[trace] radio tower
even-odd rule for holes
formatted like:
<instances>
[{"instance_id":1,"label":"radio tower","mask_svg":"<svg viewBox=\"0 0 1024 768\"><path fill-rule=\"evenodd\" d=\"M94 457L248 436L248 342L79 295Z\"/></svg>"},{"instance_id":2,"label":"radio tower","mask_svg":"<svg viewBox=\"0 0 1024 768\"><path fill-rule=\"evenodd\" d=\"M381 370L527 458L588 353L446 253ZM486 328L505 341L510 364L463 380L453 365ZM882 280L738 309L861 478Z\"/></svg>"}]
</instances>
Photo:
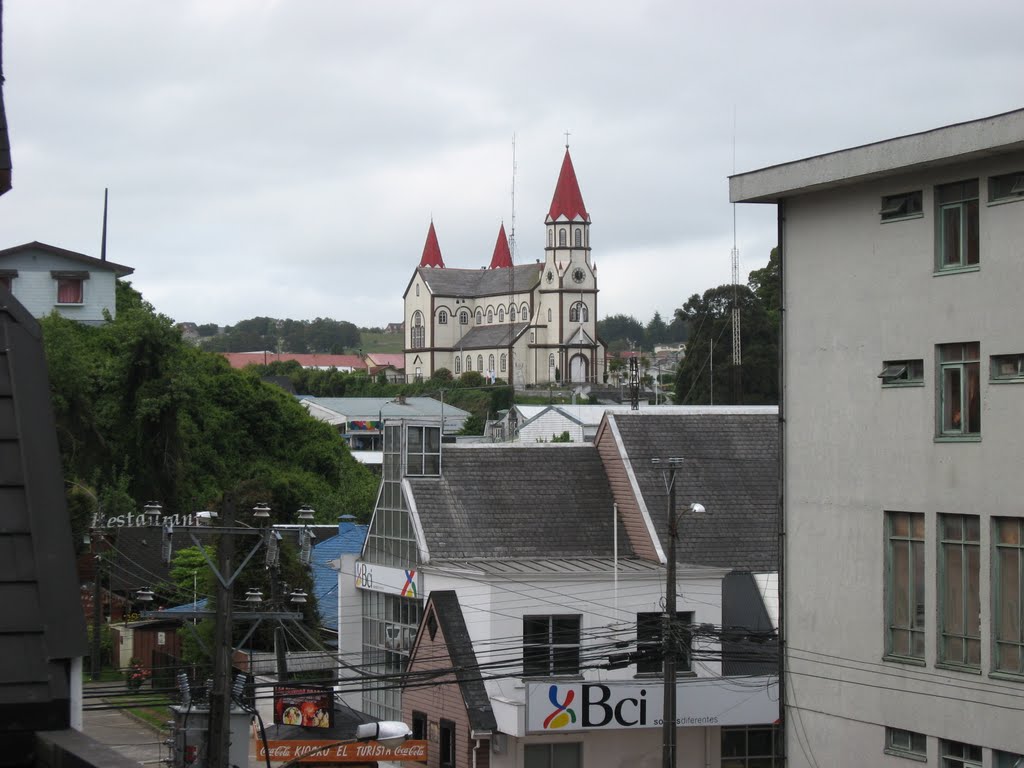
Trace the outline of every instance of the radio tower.
<instances>
[{"instance_id":1,"label":"radio tower","mask_svg":"<svg viewBox=\"0 0 1024 768\"><path fill-rule=\"evenodd\" d=\"M733 202L733 246L731 252L731 261L733 292L733 306L731 311L732 339L733 389L734 404L742 404L741 379L741 335L740 312L738 300L739 274L739 252L736 242L736 204ZM735 111L734 114L733 159L733 174L735 174Z\"/></svg>"},{"instance_id":2,"label":"radio tower","mask_svg":"<svg viewBox=\"0 0 1024 768\"><path fill-rule=\"evenodd\" d=\"M515 180L517 168L516 159L516 137L513 133L512 144L511 221L509 240L509 246L512 262L509 268L509 297L510 307L515 301L515 263L516 255L515 232L516 211L515 204ZM513 402L514 402L515 382L514 378L515 374L514 357L515 325L510 318L509 332L508 371L508 382L511 388ZM529 322L529 318L523 318L524 322Z\"/></svg>"}]
</instances>

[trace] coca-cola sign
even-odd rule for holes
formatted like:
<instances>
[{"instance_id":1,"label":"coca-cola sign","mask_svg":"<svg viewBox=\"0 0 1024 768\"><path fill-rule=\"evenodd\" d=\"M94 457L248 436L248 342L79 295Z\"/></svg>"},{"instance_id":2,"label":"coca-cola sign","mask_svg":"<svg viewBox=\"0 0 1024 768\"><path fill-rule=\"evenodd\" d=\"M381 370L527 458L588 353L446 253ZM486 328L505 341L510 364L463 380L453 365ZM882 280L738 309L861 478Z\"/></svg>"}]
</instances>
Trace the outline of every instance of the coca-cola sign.
<instances>
[{"instance_id":1,"label":"coca-cola sign","mask_svg":"<svg viewBox=\"0 0 1024 768\"><path fill-rule=\"evenodd\" d=\"M317 740L304 741L290 740L269 740L265 748L262 740L256 739L256 756L258 760L265 761L269 755L270 762L286 762L294 760L307 764L322 763L385 761L399 762L406 761L427 762L427 740L407 740L396 746L390 747L376 741L360 742L349 740L345 742Z\"/></svg>"}]
</instances>

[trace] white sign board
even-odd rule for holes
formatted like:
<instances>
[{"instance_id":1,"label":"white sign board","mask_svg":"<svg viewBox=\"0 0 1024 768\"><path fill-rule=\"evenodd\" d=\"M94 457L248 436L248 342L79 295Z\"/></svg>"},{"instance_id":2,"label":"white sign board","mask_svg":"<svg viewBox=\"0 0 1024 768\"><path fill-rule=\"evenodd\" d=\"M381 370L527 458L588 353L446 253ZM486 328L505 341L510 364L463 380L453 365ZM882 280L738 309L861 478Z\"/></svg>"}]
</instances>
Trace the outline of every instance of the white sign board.
<instances>
[{"instance_id":1,"label":"white sign board","mask_svg":"<svg viewBox=\"0 0 1024 768\"><path fill-rule=\"evenodd\" d=\"M357 561L355 565L355 584L356 588L398 595L404 597L417 598L420 592L418 581L418 572L414 569L407 570L399 568L388 567L362 561Z\"/></svg>"},{"instance_id":2,"label":"white sign board","mask_svg":"<svg viewBox=\"0 0 1024 768\"><path fill-rule=\"evenodd\" d=\"M589 730L660 728L663 724L663 682L653 678L648 684L631 681L582 682L531 682L527 684L527 733L560 733ZM725 726L770 724L778 720L779 710L777 676L756 677L694 678L678 682L676 688L676 726Z\"/></svg>"}]
</instances>

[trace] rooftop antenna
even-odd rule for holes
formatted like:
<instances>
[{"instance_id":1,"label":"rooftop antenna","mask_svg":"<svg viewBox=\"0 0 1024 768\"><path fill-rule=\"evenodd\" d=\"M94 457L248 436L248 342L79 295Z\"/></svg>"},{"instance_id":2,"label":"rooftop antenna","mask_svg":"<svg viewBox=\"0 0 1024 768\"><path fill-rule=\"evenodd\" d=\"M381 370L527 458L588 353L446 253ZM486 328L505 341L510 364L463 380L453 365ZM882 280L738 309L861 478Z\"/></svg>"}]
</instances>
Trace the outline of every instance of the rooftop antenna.
<instances>
[{"instance_id":1,"label":"rooftop antenna","mask_svg":"<svg viewBox=\"0 0 1024 768\"><path fill-rule=\"evenodd\" d=\"M104 193L104 201L102 225L101 244L101 252L100 257L101 261L106 261L107 228L108 198L108 188L105 188Z\"/></svg>"},{"instance_id":2,"label":"rooftop antenna","mask_svg":"<svg viewBox=\"0 0 1024 768\"><path fill-rule=\"evenodd\" d=\"M509 242L511 261L509 269L509 308L508 369L507 374L509 383L512 389L512 399L514 404L515 380L514 382L514 358L515 324L512 320L515 302L515 262L516 258L515 227L516 212L515 201L515 184L517 168L516 155L516 136L513 132L512 145L511 219Z\"/></svg>"},{"instance_id":3,"label":"rooftop antenna","mask_svg":"<svg viewBox=\"0 0 1024 768\"><path fill-rule=\"evenodd\" d=\"M734 402L738 404L742 403L741 384L741 329L740 310L738 300L739 274L739 250L737 246L736 223L736 205L735 201L732 205L733 223L733 246L731 252L731 261L733 292L733 305L731 313L732 335L733 390ZM736 174L736 110L734 105L732 174Z\"/></svg>"}]
</instances>

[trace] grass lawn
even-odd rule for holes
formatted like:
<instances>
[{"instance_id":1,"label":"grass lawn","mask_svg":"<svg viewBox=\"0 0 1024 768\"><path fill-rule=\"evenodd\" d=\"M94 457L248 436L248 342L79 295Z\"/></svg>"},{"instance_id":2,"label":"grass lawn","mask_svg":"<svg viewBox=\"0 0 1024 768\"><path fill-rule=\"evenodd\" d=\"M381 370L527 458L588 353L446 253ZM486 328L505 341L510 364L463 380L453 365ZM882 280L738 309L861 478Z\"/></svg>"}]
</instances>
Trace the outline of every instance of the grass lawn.
<instances>
[{"instance_id":1,"label":"grass lawn","mask_svg":"<svg viewBox=\"0 0 1024 768\"><path fill-rule=\"evenodd\" d=\"M403 334L399 333L392 334L378 333L364 330L360 332L361 342L361 348L364 353L401 353L403 350L404 339Z\"/></svg>"}]
</instances>

